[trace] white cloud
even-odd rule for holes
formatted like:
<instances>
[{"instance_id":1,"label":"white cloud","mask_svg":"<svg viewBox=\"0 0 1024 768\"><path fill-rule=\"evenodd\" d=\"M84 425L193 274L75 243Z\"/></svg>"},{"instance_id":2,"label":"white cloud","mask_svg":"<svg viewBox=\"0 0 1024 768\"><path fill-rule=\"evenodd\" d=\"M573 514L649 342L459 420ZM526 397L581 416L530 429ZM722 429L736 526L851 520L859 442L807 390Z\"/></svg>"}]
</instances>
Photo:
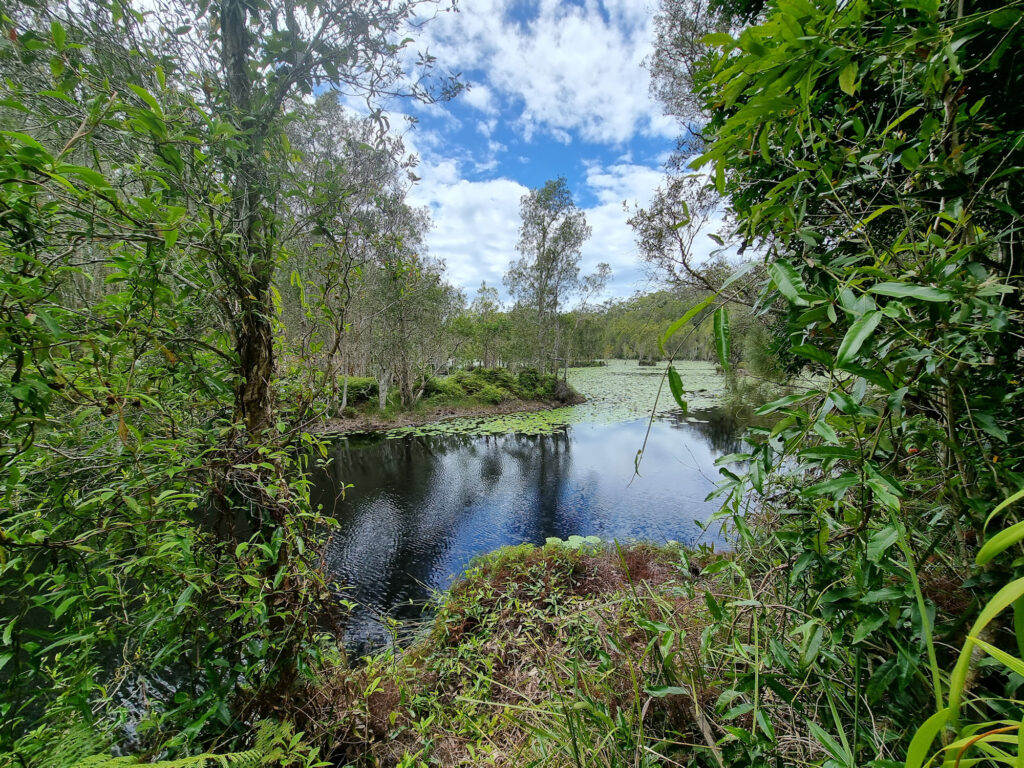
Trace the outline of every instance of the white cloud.
<instances>
[{"instance_id":1,"label":"white cloud","mask_svg":"<svg viewBox=\"0 0 1024 768\"><path fill-rule=\"evenodd\" d=\"M504 178L476 182L452 176L443 170L435 174L435 165L422 171L423 182L412 190L409 197L412 204L429 206L435 226L426 238L431 254L446 261L448 279L471 295L483 280L501 289L503 275L511 258L515 256L519 222L519 200L529 190L517 182Z\"/></svg>"},{"instance_id":2,"label":"white cloud","mask_svg":"<svg viewBox=\"0 0 1024 768\"><path fill-rule=\"evenodd\" d=\"M648 285L636 248L634 234L627 221L634 207L647 205L656 187L664 176L659 169L625 162L621 162L605 167L593 162L587 165L586 184L598 201L597 205L585 210L594 233L583 249L581 268L582 273L592 272L598 263L605 262L612 267L613 276L606 293L610 296L624 297Z\"/></svg>"},{"instance_id":3,"label":"white cloud","mask_svg":"<svg viewBox=\"0 0 1024 768\"><path fill-rule=\"evenodd\" d=\"M462 97L463 101L478 110L486 114L494 114L498 111L493 94L492 90L485 85L477 84L472 84Z\"/></svg>"},{"instance_id":4,"label":"white cloud","mask_svg":"<svg viewBox=\"0 0 1024 768\"><path fill-rule=\"evenodd\" d=\"M497 118L491 118L485 121L477 121L477 131L486 137L490 137L497 126Z\"/></svg>"},{"instance_id":5,"label":"white cloud","mask_svg":"<svg viewBox=\"0 0 1024 768\"><path fill-rule=\"evenodd\" d=\"M644 205L648 203L656 187L662 182L664 175L660 169L626 162L620 162L607 167L603 167L595 163L588 164L586 177L587 185L602 203L616 203L621 204L624 200Z\"/></svg>"},{"instance_id":6,"label":"white cloud","mask_svg":"<svg viewBox=\"0 0 1024 768\"><path fill-rule=\"evenodd\" d=\"M520 198L529 191L524 185L506 178L470 182L462 176L459 164L449 158L421 167L422 182L410 192L410 203L430 207L434 225L426 240L432 254L445 260L449 279L471 294L484 280L500 289L507 300L501 281L510 261L517 256ZM631 213L622 205L647 204L661 176L657 169L640 165L620 163L607 167L592 165L587 171L587 185L597 198L597 204L583 210L594 233L582 250L581 273L593 272L599 262L607 262L614 271L607 296L628 296L648 283L638 259L632 230L626 221Z\"/></svg>"},{"instance_id":7,"label":"white cloud","mask_svg":"<svg viewBox=\"0 0 1024 768\"><path fill-rule=\"evenodd\" d=\"M582 7L559 0L539 0L515 6L529 9L532 18L524 23L511 19L505 0L463 0L458 14L445 14L425 26L422 39L441 63L452 69L483 73L486 86L475 86L463 97L471 106L485 111L493 107L495 99L517 104L519 115L516 123L528 141L538 129L560 138L567 130L593 142L623 143L638 133L670 138L679 132L674 120L664 117L648 91L649 73L642 67L643 59L651 53L652 11L648 4L629 0L588 0Z\"/></svg>"}]
</instances>

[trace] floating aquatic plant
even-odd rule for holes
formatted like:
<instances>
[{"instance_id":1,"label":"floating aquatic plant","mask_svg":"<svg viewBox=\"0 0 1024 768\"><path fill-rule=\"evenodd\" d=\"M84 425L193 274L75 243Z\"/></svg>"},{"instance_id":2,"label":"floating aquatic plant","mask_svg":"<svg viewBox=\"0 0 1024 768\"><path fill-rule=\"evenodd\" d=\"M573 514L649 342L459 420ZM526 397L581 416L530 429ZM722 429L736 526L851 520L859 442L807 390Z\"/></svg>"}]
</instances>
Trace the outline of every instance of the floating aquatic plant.
<instances>
[{"instance_id":1,"label":"floating aquatic plant","mask_svg":"<svg viewBox=\"0 0 1024 768\"><path fill-rule=\"evenodd\" d=\"M640 367L633 361L612 360L607 366L569 369L568 382L588 400L584 404L542 411L459 418L429 424L396 428L385 432L388 438L416 436L462 434L480 436L516 433L530 435L548 434L574 423L614 423L649 417L653 408L657 417L679 414L680 410L666 389L659 393L666 366L663 362L651 367ZM725 376L716 373L714 364L701 362L675 363L676 370L680 373L690 410L714 407L725 393Z\"/></svg>"}]
</instances>

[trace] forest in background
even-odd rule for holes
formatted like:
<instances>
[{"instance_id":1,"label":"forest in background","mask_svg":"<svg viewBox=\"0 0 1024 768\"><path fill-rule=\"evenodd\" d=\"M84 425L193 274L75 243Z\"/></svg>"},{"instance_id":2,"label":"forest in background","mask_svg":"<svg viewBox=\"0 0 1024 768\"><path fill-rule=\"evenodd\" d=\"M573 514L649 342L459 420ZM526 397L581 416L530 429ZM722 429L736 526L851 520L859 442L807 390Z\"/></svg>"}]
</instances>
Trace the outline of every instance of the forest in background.
<instances>
[{"instance_id":1,"label":"forest in background","mask_svg":"<svg viewBox=\"0 0 1024 768\"><path fill-rule=\"evenodd\" d=\"M16 766L133 764L110 750L202 766L209 750L234 763L318 764L352 723L305 706L329 692L324 673L346 665L337 630L345 618L324 577L319 544L333 522L310 505L305 468L327 449L306 427L342 406L347 374L370 376L408 401L426 378L463 364L557 367L602 356L716 359L724 369L817 373L817 387L763 405L739 472L723 467L720 516L737 535L733 554L686 563L702 580L687 614L635 597L633 621L645 652L625 704L593 677L549 675L550 707L533 727L541 764L654 765L685 759L708 765L1018 765L1023 735L1024 579L1022 561L1020 220L1024 11L1019 3L873 2L661 2L652 87L681 125L680 147L652 204L632 217L641 252L669 289L609 304L595 303L603 271L580 279L577 252L588 231L562 181L552 181L524 197L520 249L505 282L517 306L502 308L486 285L471 301L452 288L422 246L427 221L404 197L414 162L382 128L382 98L456 98L461 86L403 36L412 13L441 11L434 3L165 0L144 12L120 0L73 5L40 0L5 6L0 44L0 482L0 760ZM431 763L431 722L467 703L419 694L406 766ZM751 267L691 261L692 241L722 207L730 223L715 236L750 259ZM368 101L368 120L343 114L325 88ZM467 713L458 733L472 744L486 724ZM386 725L353 759L374 765L373 745L390 740ZM551 568L579 568L581 552L556 551ZM534 579L544 557L525 554L526 576ZM669 371L670 391L685 406L681 384Z\"/></svg>"}]
</instances>

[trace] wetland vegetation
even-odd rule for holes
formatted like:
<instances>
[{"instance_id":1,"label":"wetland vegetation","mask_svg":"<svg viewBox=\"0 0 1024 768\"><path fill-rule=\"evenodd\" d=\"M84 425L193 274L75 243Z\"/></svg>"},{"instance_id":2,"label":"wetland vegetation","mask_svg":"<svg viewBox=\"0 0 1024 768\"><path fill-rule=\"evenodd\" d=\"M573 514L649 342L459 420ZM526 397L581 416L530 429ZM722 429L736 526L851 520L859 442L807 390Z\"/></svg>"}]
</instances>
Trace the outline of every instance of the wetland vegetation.
<instances>
[{"instance_id":1,"label":"wetland vegetation","mask_svg":"<svg viewBox=\"0 0 1024 768\"><path fill-rule=\"evenodd\" d=\"M647 64L655 94L682 134L648 203L628 210L638 255L658 286L631 296L611 294L612 268L582 253L607 227L562 176L523 186L502 285L461 286L427 245L432 212L416 204L417 161L391 120L414 100L429 114L462 97L486 110L489 99L416 44L445 9L433 0L94 0L24 0L0 6L0 764L3 768L278 766L820 766L824 768L1020 765L1024 757L1024 447L1020 205L1024 195L1024 10L1018 2L733 0L659 0ZM493 226L476 231L484 263Z\"/></svg>"}]
</instances>

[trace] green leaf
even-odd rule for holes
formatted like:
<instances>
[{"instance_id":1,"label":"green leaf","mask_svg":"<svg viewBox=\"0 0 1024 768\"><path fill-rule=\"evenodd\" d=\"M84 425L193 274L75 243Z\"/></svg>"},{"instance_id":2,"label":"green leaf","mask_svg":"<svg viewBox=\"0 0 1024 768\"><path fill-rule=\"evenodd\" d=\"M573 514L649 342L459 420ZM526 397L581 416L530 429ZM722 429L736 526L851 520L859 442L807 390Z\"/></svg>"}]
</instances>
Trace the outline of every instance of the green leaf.
<instances>
[{"instance_id":1,"label":"green leaf","mask_svg":"<svg viewBox=\"0 0 1024 768\"><path fill-rule=\"evenodd\" d=\"M929 302L947 302L953 300L953 295L947 291L932 287L900 282L884 282L876 285L869 289L869 292L881 295L900 298L911 298Z\"/></svg>"},{"instance_id":2,"label":"green leaf","mask_svg":"<svg viewBox=\"0 0 1024 768\"><path fill-rule=\"evenodd\" d=\"M64 49L66 44L66 32L62 25L54 19L51 23L51 33L57 50L60 51Z\"/></svg>"},{"instance_id":3,"label":"green leaf","mask_svg":"<svg viewBox=\"0 0 1024 768\"><path fill-rule=\"evenodd\" d=\"M181 593L176 601L173 611L173 615L178 616L189 603L192 596L195 592L197 588L195 584L189 584L183 592Z\"/></svg>"},{"instance_id":4,"label":"green leaf","mask_svg":"<svg viewBox=\"0 0 1024 768\"><path fill-rule=\"evenodd\" d=\"M60 618L79 598L79 595L71 595L63 600L54 612L53 617L55 620Z\"/></svg>"},{"instance_id":5,"label":"green leaf","mask_svg":"<svg viewBox=\"0 0 1024 768\"><path fill-rule=\"evenodd\" d=\"M736 42L730 34L718 32L705 35L701 40L704 45L720 47L726 51L736 46Z\"/></svg>"},{"instance_id":6,"label":"green leaf","mask_svg":"<svg viewBox=\"0 0 1024 768\"><path fill-rule=\"evenodd\" d=\"M921 726L915 734L908 749L904 768L921 768L925 763L931 748L932 743L945 726L950 717L951 711L948 707L930 716Z\"/></svg>"},{"instance_id":7,"label":"green leaf","mask_svg":"<svg viewBox=\"0 0 1024 768\"><path fill-rule=\"evenodd\" d=\"M1009 441L1009 434L996 422L994 417L989 413L978 412L973 415L981 429L988 434L1005 443Z\"/></svg>"},{"instance_id":8,"label":"green leaf","mask_svg":"<svg viewBox=\"0 0 1024 768\"><path fill-rule=\"evenodd\" d=\"M857 643L861 642L882 625L885 624L888 619L886 615L881 615L865 619L860 622L855 629L852 642Z\"/></svg>"},{"instance_id":9,"label":"green leaf","mask_svg":"<svg viewBox=\"0 0 1024 768\"><path fill-rule=\"evenodd\" d=\"M851 61L840 71L839 78L839 85L841 90L848 95L854 95L855 88L858 71L858 66L856 62Z\"/></svg>"},{"instance_id":10,"label":"green leaf","mask_svg":"<svg viewBox=\"0 0 1024 768\"><path fill-rule=\"evenodd\" d=\"M898 530L892 526L886 526L886 527L872 534L869 539L867 545L867 556L873 562L878 563L887 550L898 540L899 534Z\"/></svg>"},{"instance_id":11,"label":"green leaf","mask_svg":"<svg viewBox=\"0 0 1024 768\"><path fill-rule=\"evenodd\" d=\"M831 366L833 362L832 356L825 350L809 344L803 344L789 348L791 353L811 360L826 366Z\"/></svg>"},{"instance_id":12,"label":"green leaf","mask_svg":"<svg viewBox=\"0 0 1024 768\"><path fill-rule=\"evenodd\" d=\"M755 412L756 415L766 415L794 404L799 403L820 395L822 393L816 389L805 393L789 395L783 397L765 404L758 408Z\"/></svg>"},{"instance_id":13,"label":"green leaf","mask_svg":"<svg viewBox=\"0 0 1024 768\"><path fill-rule=\"evenodd\" d=\"M858 319L850 326L841 343L837 355L837 365L843 365L853 360L865 342L874 332L882 318L881 312L874 310L866 313Z\"/></svg>"},{"instance_id":14,"label":"green leaf","mask_svg":"<svg viewBox=\"0 0 1024 768\"><path fill-rule=\"evenodd\" d=\"M839 444L839 438L836 432L830 425L823 421L819 420L814 422L812 426L813 431L828 443L835 444Z\"/></svg>"},{"instance_id":15,"label":"green leaf","mask_svg":"<svg viewBox=\"0 0 1024 768\"><path fill-rule=\"evenodd\" d=\"M903 600L906 596L906 591L904 588L892 587L886 587L876 590L869 591L861 600L861 602L868 604L898 600Z\"/></svg>"},{"instance_id":16,"label":"green leaf","mask_svg":"<svg viewBox=\"0 0 1024 768\"><path fill-rule=\"evenodd\" d=\"M688 411L688 406L686 402L683 398L683 385L680 376L673 366L670 365L667 370L668 379L670 390L679 407L683 410L684 414Z\"/></svg>"},{"instance_id":17,"label":"green leaf","mask_svg":"<svg viewBox=\"0 0 1024 768\"><path fill-rule=\"evenodd\" d=\"M797 306L808 306L809 302L801 295L807 293L806 287L796 269L788 262L779 260L771 263L768 267L768 273L779 292L793 304Z\"/></svg>"},{"instance_id":18,"label":"green leaf","mask_svg":"<svg viewBox=\"0 0 1024 768\"><path fill-rule=\"evenodd\" d=\"M815 737L824 749L837 761L842 765L852 768L853 764L849 757L839 743L819 725L811 720L806 720L807 724Z\"/></svg>"},{"instance_id":19,"label":"green leaf","mask_svg":"<svg viewBox=\"0 0 1024 768\"><path fill-rule=\"evenodd\" d=\"M1024 537L1024 520L1003 530L986 540L976 557L976 564L984 565L1010 547L1020 542ZM993 511L993 515L1002 508L1024 497L1024 488L1007 499Z\"/></svg>"},{"instance_id":20,"label":"green leaf","mask_svg":"<svg viewBox=\"0 0 1024 768\"><path fill-rule=\"evenodd\" d=\"M988 16L988 23L993 27L999 29L1007 29L1013 26L1019 22L1023 12L1017 8L1000 8Z\"/></svg>"},{"instance_id":21,"label":"green leaf","mask_svg":"<svg viewBox=\"0 0 1024 768\"><path fill-rule=\"evenodd\" d=\"M98 189L109 189L110 185L106 178L100 173L90 168L82 166L64 164L60 164L56 170L63 175L72 175L76 176L89 185Z\"/></svg>"},{"instance_id":22,"label":"green leaf","mask_svg":"<svg viewBox=\"0 0 1024 768\"><path fill-rule=\"evenodd\" d=\"M730 328L728 314L725 306L720 306L714 314L714 331L717 355L722 368L728 371L730 365L731 349Z\"/></svg>"},{"instance_id":23,"label":"green leaf","mask_svg":"<svg viewBox=\"0 0 1024 768\"><path fill-rule=\"evenodd\" d=\"M664 357L670 357L666 351L665 346L674 334L677 332L698 314L712 303L718 294L712 294L689 310L681 317L670 325L658 342L659 350Z\"/></svg>"},{"instance_id":24,"label":"green leaf","mask_svg":"<svg viewBox=\"0 0 1024 768\"><path fill-rule=\"evenodd\" d=\"M1011 671L1019 675L1024 676L1024 661L1021 660L1004 651L993 646L979 638L974 640L974 644L981 648L992 657L996 659Z\"/></svg>"},{"instance_id":25,"label":"green leaf","mask_svg":"<svg viewBox=\"0 0 1024 768\"><path fill-rule=\"evenodd\" d=\"M799 457L816 460L843 459L851 460L856 459L859 455L858 451L851 448L836 446L817 446L805 449L799 451Z\"/></svg>"},{"instance_id":26,"label":"green leaf","mask_svg":"<svg viewBox=\"0 0 1024 768\"><path fill-rule=\"evenodd\" d=\"M29 135L14 131L0 131L0 134L16 139L25 145L31 147L40 151L49 157L49 154L43 145Z\"/></svg>"},{"instance_id":27,"label":"green leaf","mask_svg":"<svg viewBox=\"0 0 1024 768\"><path fill-rule=\"evenodd\" d=\"M655 686L646 688L645 692L649 695L655 698L662 698L673 695L691 695L690 689L685 687L664 685L665 686Z\"/></svg>"},{"instance_id":28,"label":"green leaf","mask_svg":"<svg viewBox=\"0 0 1024 768\"><path fill-rule=\"evenodd\" d=\"M985 527L987 527L988 523L1000 512L1009 506L1024 498L1024 487L1007 498L993 509L986 518Z\"/></svg>"},{"instance_id":29,"label":"green leaf","mask_svg":"<svg viewBox=\"0 0 1024 768\"><path fill-rule=\"evenodd\" d=\"M949 689L949 707L954 717L958 714L961 700L966 682L975 641L984 628L1005 609L1024 596L1024 577L1010 583L998 591L984 606L969 633L950 678Z\"/></svg>"},{"instance_id":30,"label":"green leaf","mask_svg":"<svg viewBox=\"0 0 1024 768\"><path fill-rule=\"evenodd\" d=\"M145 89L139 86L132 84L127 85L137 96L144 101L155 114L162 116L162 112L158 103L154 96Z\"/></svg>"}]
</instances>

